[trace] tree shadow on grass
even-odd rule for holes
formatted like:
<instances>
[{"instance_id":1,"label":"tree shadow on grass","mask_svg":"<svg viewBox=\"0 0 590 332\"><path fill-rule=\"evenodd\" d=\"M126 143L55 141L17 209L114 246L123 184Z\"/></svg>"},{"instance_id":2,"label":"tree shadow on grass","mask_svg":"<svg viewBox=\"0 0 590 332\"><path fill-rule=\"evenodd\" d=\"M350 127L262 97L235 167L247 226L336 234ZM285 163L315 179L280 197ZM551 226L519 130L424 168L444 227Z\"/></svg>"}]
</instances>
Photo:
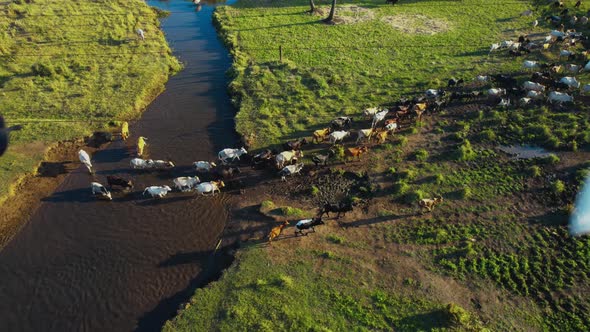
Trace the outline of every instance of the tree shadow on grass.
<instances>
[{"instance_id":1,"label":"tree shadow on grass","mask_svg":"<svg viewBox=\"0 0 590 332\"><path fill-rule=\"evenodd\" d=\"M400 320L396 325L399 327L407 327L407 330L426 330L430 331L436 329L449 328L448 317L443 309L438 309L429 312L418 314L411 316L406 317Z\"/></svg>"},{"instance_id":2,"label":"tree shadow on grass","mask_svg":"<svg viewBox=\"0 0 590 332\"><path fill-rule=\"evenodd\" d=\"M314 21L298 23L285 24L270 26L265 26L253 28L243 29L239 29L235 31L241 32L246 31L267 30L268 29L281 28L293 26L310 25L323 23L321 22L323 21L319 20L318 21Z\"/></svg>"},{"instance_id":3,"label":"tree shadow on grass","mask_svg":"<svg viewBox=\"0 0 590 332\"><path fill-rule=\"evenodd\" d=\"M380 216L372 218L362 220L358 220L353 222L347 223L341 223L342 227L347 228L366 226L381 223L390 221L394 221L406 218L421 215L418 213L414 214L410 214L393 216Z\"/></svg>"}]
</instances>

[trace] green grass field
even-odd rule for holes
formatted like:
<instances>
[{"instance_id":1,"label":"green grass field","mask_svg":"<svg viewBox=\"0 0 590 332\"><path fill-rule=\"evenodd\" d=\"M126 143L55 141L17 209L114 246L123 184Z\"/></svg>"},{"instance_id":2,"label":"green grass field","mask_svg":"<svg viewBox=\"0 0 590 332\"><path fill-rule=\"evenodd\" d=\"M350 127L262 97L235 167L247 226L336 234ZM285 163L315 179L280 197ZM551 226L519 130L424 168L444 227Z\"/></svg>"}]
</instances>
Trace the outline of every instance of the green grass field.
<instances>
[{"instance_id":1,"label":"green grass field","mask_svg":"<svg viewBox=\"0 0 590 332\"><path fill-rule=\"evenodd\" d=\"M11 134L12 146L0 161L0 197L5 197L14 181L25 173L32 171L42 158L48 145L58 141L81 137L90 133L94 129L105 128L110 120L132 120L162 89L170 73L178 70L181 66L172 56L164 37L159 28L158 13L139 0L124 1L112 0L98 2L86 1L73 1L61 2L46 0L33 1L16 1L0 5L0 111L10 125L23 124L25 129ZM136 34L137 27L146 32L146 40L141 41Z\"/></svg>"},{"instance_id":2,"label":"green grass field","mask_svg":"<svg viewBox=\"0 0 590 332\"><path fill-rule=\"evenodd\" d=\"M571 238L566 227L575 195L589 169L590 120L587 103L577 102L575 109L542 107L501 109L487 106L481 101L453 106L401 130L391 142L373 147L363 162L336 166L367 175L371 183L355 201L371 200L370 207L342 222L350 227L341 229L333 221L305 239L285 239L270 247L251 245L240 251L235 263L218 282L198 291L184 310L166 325L166 331L245 330L394 330L398 331L453 330L519 330L581 331L590 326L587 268L590 264L590 244L587 237ZM253 147L261 147L300 137L326 125L333 117L349 114L359 121L362 108L393 103L399 96L415 96L430 88L444 87L451 76L471 81L477 74L516 73L520 82L531 74L522 71L522 60L558 61L559 47L514 59L503 53L488 55L489 45L527 33L545 36L552 27L544 24L533 30L532 20L552 13L548 7L520 1L401 1L393 7L380 1L340 2L336 15L343 24L327 25L320 22L321 16L309 16L307 1L274 2L240 0L235 6L218 8L215 20L235 59L230 90L238 108L237 129ZM521 143L542 146L555 154L545 158L514 160L499 151L498 146ZM419 213L417 199L444 196L444 202L431 213ZM520 18L520 12L533 7L539 15ZM317 194L320 189L307 182L308 188L298 190ZM589 73L575 75L585 84L590 79ZM329 2L318 3L326 16ZM590 7L583 3L579 17ZM369 226L359 227L364 220L372 221ZM282 48L283 62L279 61L279 44Z\"/></svg>"},{"instance_id":3,"label":"green grass field","mask_svg":"<svg viewBox=\"0 0 590 332\"><path fill-rule=\"evenodd\" d=\"M336 115L359 114L363 108L390 103L398 97L446 85L446 80L451 77L460 77L470 80L480 73L509 71L522 67L522 58L510 59L505 56L488 56L489 45L525 33L542 32L541 27L533 31L530 17L519 17L519 13L531 7L526 2L508 1L494 2L471 0L458 3L443 1L421 1L402 3L398 6L385 6L381 1L343 2L338 7L342 15L360 16L358 23L327 26L320 21L320 16L303 14L308 9L306 1L292 1L281 7L273 2L244 0L231 7L220 8L216 16L221 31L236 57L233 73L237 76L230 86L240 111L237 117L237 128L255 147L305 133L326 123ZM424 28L414 33L397 29L386 23L393 17L415 17L408 24ZM283 49L283 63L279 62L279 44ZM363 11L350 11L351 6L359 6Z\"/></svg>"}]
</instances>

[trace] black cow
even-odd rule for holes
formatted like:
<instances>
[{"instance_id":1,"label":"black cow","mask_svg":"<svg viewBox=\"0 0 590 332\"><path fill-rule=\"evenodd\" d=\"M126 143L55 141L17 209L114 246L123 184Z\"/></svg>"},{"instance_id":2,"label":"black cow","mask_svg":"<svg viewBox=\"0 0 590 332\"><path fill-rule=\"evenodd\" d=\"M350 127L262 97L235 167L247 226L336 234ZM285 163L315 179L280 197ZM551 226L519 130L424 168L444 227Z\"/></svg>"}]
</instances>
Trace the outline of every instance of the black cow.
<instances>
[{"instance_id":1,"label":"black cow","mask_svg":"<svg viewBox=\"0 0 590 332\"><path fill-rule=\"evenodd\" d=\"M322 217L324 213L329 217L329 212L337 213L337 217L335 218L340 218L340 216L341 212L342 213L344 217L347 211L348 212L353 211L353 207L351 202L347 203L341 202L337 204L326 203L323 208L321 212L319 217L321 218Z\"/></svg>"},{"instance_id":2,"label":"black cow","mask_svg":"<svg viewBox=\"0 0 590 332\"><path fill-rule=\"evenodd\" d=\"M227 165L221 165L217 166L211 170L211 174L216 180L225 179L229 179L233 178L236 174L240 174L241 170L237 167L235 167Z\"/></svg>"},{"instance_id":3,"label":"black cow","mask_svg":"<svg viewBox=\"0 0 590 332\"><path fill-rule=\"evenodd\" d=\"M340 131L345 130L350 128L352 124L352 119L349 117L339 117L331 121L330 125L332 130L335 131Z\"/></svg>"},{"instance_id":4,"label":"black cow","mask_svg":"<svg viewBox=\"0 0 590 332\"><path fill-rule=\"evenodd\" d=\"M274 165L274 158L275 156L278 152L274 150L267 149L258 153L252 157L252 168L255 168L260 167L260 168L271 165Z\"/></svg>"},{"instance_id":5,"label":"black cow","mask_svg":"<svg viewBox=\"0 0 590 332\"><path fill-rule=\"evenodd\" d=\"M464 83L464 81L463 79L459 79L451 78L448 82L447 88L448 87L453 87L457 86L458 87Z\"/></svg>"},{"instance_id":6,"label":"black cow","mask_svg":"<svg viewBox=\"0 0 590 332\"><path fill-rule=\"evenodd\" d=\"M300 150L302 146L308 144L308 142L306 138L304 138L297 140L289 141L283 144L283 147L285 151L296 150Z\"/></svg>"},{"instance_id":7,"label":"black cow","mask_svg":"<svg viewBox=\"0 0 590 332\"><path fill-rule=\"evenodd\" d=\"M327 163L330 158L330 157L334 155L334 151L331 150L330 149L326 155L318 154L316 154L312 156L312 160L316 167L320 165L327 166Z\"/></svg>"},{"instance_id":8,"label":"black cow","mask_svg":"<svg viewBox=\"0 0 590 332\"><path fill-rule=\"evenodd\" d=\"M316 217L312 219L309 219L301 220L296 224L295 229L295 236L298 236L299 234L304 235L302 230L306 230L311 228L312 232L315 232L314 226L323 225L324 223L321 218L322 217ZM305 234L306 236L309 232Z\"/></svg>"},{"instance_id":9,"label":"black cow","mask_svg":"<svg viewBox=\"0 0 590 332\"><path fill-rule=\"evenodd\" d=\"M126 189L131 189L133 188L133 184L131 180L127 180L120 177L114 176L107 176L107 181L108 185L112 190L113 186L119 186Z\"/></svg>"}]
</instances>

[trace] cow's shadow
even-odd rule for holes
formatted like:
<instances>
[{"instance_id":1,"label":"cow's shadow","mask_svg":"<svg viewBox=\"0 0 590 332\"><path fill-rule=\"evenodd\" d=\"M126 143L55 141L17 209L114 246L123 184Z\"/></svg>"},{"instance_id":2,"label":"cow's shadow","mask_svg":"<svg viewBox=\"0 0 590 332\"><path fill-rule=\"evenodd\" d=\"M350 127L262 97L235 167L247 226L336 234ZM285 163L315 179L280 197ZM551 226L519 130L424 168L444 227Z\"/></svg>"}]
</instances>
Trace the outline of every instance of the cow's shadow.
<instances>
[{"instance_id":1,"label":"cow's shadow","mask_svg":"<svg viewBox=\"0 0 590 332\"><path fill-rule=\"evenodd\" d=\"M172 196L167 196L163 198L152 198L146 195L147 196L142 196L146 199L139 201L136 204L140 206L156 206L165 204L169 204L177 202L185 201L194 199L195 197L194 195ZM135 198L141 198L142 194L140 196Z\"/></svg>"},{"instance_id":2,"label":"cow's shadow","mask_svg":"<svg viewBox=\"0 0 590 332\"><path fill-rule=\"evenodd\" d=\"M78 188L80 189L75 189L58 192L53 193L52 195L41 199L41 201L46 202L51 202L55 203L60 202L65 202L88 203L102 200L98 196L94 196L91 192L91 188Z\"/></svg>"}]
</instances>

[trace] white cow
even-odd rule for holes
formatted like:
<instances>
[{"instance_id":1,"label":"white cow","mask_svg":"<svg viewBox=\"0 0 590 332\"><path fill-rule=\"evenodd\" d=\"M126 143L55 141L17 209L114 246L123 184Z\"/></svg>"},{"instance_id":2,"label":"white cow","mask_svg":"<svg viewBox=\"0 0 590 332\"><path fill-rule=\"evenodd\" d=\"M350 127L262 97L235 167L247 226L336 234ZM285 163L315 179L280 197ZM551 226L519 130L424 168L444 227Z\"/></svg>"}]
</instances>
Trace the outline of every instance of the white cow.
<instances>
[{"instance_id":1,"label":"white cow","mask_svg":"<svg viewBox=\"0 0 590 332\"><path fill-rule=\"evenodd\" d=\"M329 141L333 144L335 144L342 141L344 138L350 135L350 132L344 131L334 131L336 132L332 132L329 136Z\"/></svg>"},{"instance_id":2,"label":"white cow","mask_svg":"<svg viewBox=\"0 0 590 332\"><path fill-rule=\"evenodd\" d=\"M90 174L91 173L92 174L93 173L92 169L92 165L90 157L87 152L83 150L79 150L78 153L79 159L87 168Z\"/></svg>"},{"instance_id":3,"label":"white cow","mask_svg":"<svg viewBox=\"0 0 590 332\"><path fill-rule=\"evenodd\" d=\"M298 159L299 158L303 157L303 155L302 151L298 151L293 150L289 151L284 151L276 155L275 160L277 169L282 169L285 165L286 164Z\"/></svg>"},{"instance_id":4,"label":"white cow","mask_svg":"<svg viewBox=\"0 0 590 332\"><path fill-rule=\"evenodd\" d=\"M388 132L393 133L394 133L394 131L398 128L398 124L395 122L391 123L390 123L385 126L385 128Z\"/></svg>"},{"instance_id":5,"label":"white cow","mask_svg":"<svg viewBox=\"0 0 590 332\"><path fill-rule=\"evenodd\" d=\"M283 181L286 181L286 176L290 175L299 174L302 169L303 169L304 165L303 163L297 163L299 164L285 166L279 173L280 176Z\"/></svg>"},{"instance_id":6,"label":"white cow","mask_svg":"<svg viewBox=\"0 0 590 332\"><path fill-rule=\"evenodd\" d=\"M527 97L533 99L538 99L542 97L543 95L544 94L538 91L534 91L532 90L527 92Z\"/></svg>"},{"instance_id":7,"label":"white cow","mask_svg":"<svg viewBox=\"0 0 590 332\"><path fill-rule=\"evenodd\" d=\"M511 102L510 99L506 99L502 98L499 103L498 106L501 107L506 107L510 106Z\"/></svg>"},{"instance_id":8,"label":"white cow","mask_svg":"<svg viewBox=\"0 0 590 332\"><path fill-rule=\"evenodd\" d=\"M529 90L540 91L540 92L545 91L545 86L542 85L542 84L530 81L527 81L523 83L523 87L525 90Z\"/></svg>"},{"instance_id":9,"label":"white cow","mask_svg":"<svg viewBox=\"0 0 590 332\"><path fill-rule=\"evenodd\" d=\"M224 164L228 162L228 159L230 162L235 160L236 159L240 160L240 156L247 154L247 150L246 149L242 147L243 148L237 149L227 148L222 150L218 153L218 157Z\"/></svg>"},{"instance_id":10,"label":"white cow","mask_svg":"<svg viewBox=\"0 0 590 332\"><path fill-rule=\"evenodd\" d=\"M490 48L489 53L490 54L494 51L499 49L500 48L500 44L496 43L492 44Z\"/></svg>"},{"instance_id":11,"label":"white cow","mask_svg":"<svg viewBox=\"0 0 590 332\"><path fill-rule=\"evenodd\" d=\"M363 110L363 115L364 115L369 118L373 117L375 114L379 112L379 108L375 107L371 107L373 108L370 108Z\"/></svg>"},{"instance_id":12,"label":"white cow","mask_svg":"<svg viewBox=\"0 0 590 332\"><path fill-rule=\"evenodd\" d=\"M198 184L200 183L200 179L196 176L194 177L178 177L173 180L173 181L175 188L183 192L188 191L195 189Z\"/></svg>"},{"instance_id":13,"label":"white cow","mask_svg":"<svg viewBox=\"0 0 590 332\"><path fill-rule=\"evenodd\" d=\"M584 70L586 71L590 71L590 61L584 66Z\"/></svg>"},{"instance_id":14,"label":"white cow","mask_svg":"<svg viewBox=\"0 0 590 332\"><path fill-rule=\"evenodd\" d=\"M527 69L534 69L539 67L539 65L537 61L525 60L523 64L523 67Z\"/></svg>"},{"instance_id":15,"label":"white cow","mask_svg":"<svg viewBox=\"0 0 590 332\"><path fill-rule=\"evenodd\" d=\"M485 82L489 81L489 76L483 75L478 75L476 78L477 81L480 82Z\"/></svg>"},{"instance_id":16,"label":"white cow","mask_svg":"<svg viewBox=\"0 0 590 332\"><path fill-rule=\"evenodd\" d=\"M147 191L152 198L162 198L167 195L167 193L171 191L172 190L169 186L163 185L165 186L152 186L146 187L143 193L143 195L145 195Z\"/></svg>"},{"instance_id":17,"label":"white cow","mask_svg":"<svg viewBox=\"0 0 590 332\"><path fill-rule=\"evenodd\" d=\"M101 198L106 199L110 201L112 198L111 194L104 186L97 182L91 182L91 186L92 194L96 196L98 194Z\"/></svg>"},{"instance_id":18,"label":"white cow","mask_svg":"<svg viewBox=\"0 0 590 332\"><path fill-rule=\"evenodd\" d=\"M494 96L496 97L501 96L506 94L506 89L498 88L492 88L487 90L487 94L490 96Z\"/></svg>"},{"instance_id":19,"label":"white cow","mask_svg":"<svg viewBox=\"0 0 590 332\"><path fill-rule=\"evenodd\" d=\"M381 121L384 120L389 111L390 110L384 110L375 114L373 117L372 127L375 128L376 124Z\"/></svg>"},{"instance_id":20,"label":"white cow","mask_svg":"<svg viewBox=\"0 0 590 332\"><path fill-rule=\"evenodd\" d=\"M222 188L226 185L221 181L213 181L211 182L205 182L198 184L196 188L198 192L202 194L203 195L210 193L214 195L216 191L220 193L220 188Z\"/></svg>"},{"instance_id":21,"label":"white cow","mask_svg":"<svg viewBox=\"0 0 590 332\"><path fill-rule=\"evenodd\" d=\"M531 101L533 99L526 97L522 97L521 99L520 97L519 104L522 106L528 105Z\"/></svg>"},{"instance_id":22,"label":"white cow","mask_svg":"<svg viewBox=\"0 0 590 332\"><path fill-rule=\"evenodd\" d=\"M154 161L150 159L144 160L145 159L136 158L132 158L130 162L130 166L134 169L147 169L154 168L155 166Z\"/></svg>"},{"instance_id":23,"label":"white cow","mask_svg":"<svg viewBox=\"0 0 590 332\"><path fill-rule=\"evenodd\" d=\"M559 105L565 102L574 102L573 97L565 93L555 92L557 91L552 91L550 92L549 93L548 98L547 100L552 103L556 101Z\"/></svg>"},{"instance_id":24,"label":"white cow","mask_svg":"<svg viewBox=\"0 0 590 332\"><path fill-rule=\"evenodd\" d=\"M512 46L512 45L516 43L515 42L510 40L506 40L502 42L500 46L502 48L508 48Z\"/></svg>"},{"instance_id":25,"label":"white cow","mask_svg":"<svg viewBox=\"0 0 590 332\"><path fill-rule=\"evenodd\" d=\"M212 168L218 166L213 162L202 161L198 161L193 163L193 166L195 166L197 172L207 172L211 170Z\"/></svg>"},{"instance_id":26,"label":"white cow","mask_svg":"<svg viewBox=\"0 0 590 332\"><path fill-rule=\"evenodd\" d=\"M358 131L358 134L356 142L358 144L361 140L365 140L369 141L373 133L373 129L362 129Z\"/></svg>"},{"instance_id":27,"label":"white cow","mask_svg":"<svg viewBox=\"0 0 590 332\"><path fill-rule=\"evenodd\" d=\"M590 84L585 84L582 89L582 92L585 93L590 93Z\"/></svg>"},{"instance_id":28,"label":"white cow","mask_svg":"<svg viewBox=\"0 0 590 332\"><path fill-rule=\"evenodd\" d=\"M171 168L175 167L174 163L171 161L158 160L154 160L153 163L153 168L160 169L164 169Z\"/></svg>"},{"instance_id":29,"label":"white cow","mask_svg":"<svg viewBox=\"0 0 590 332\"><path fill-rule=\"evenodd\" d=\"M140 28L138 28L137 31L138 36L143 40L145 40L145 35L144 31Z\"/></svg>"},{"instance_id":30,"label":"white cow","mask_svg":"<svg viewBox=\"0 0 590 332\"><path fill-rule=\"evenodd\" d=\"M580 82L579 82L574 78L576 77L562 77L559 82L567 85L571 88L579 88L580 86Z\"/></svg>"}]
</instances>

